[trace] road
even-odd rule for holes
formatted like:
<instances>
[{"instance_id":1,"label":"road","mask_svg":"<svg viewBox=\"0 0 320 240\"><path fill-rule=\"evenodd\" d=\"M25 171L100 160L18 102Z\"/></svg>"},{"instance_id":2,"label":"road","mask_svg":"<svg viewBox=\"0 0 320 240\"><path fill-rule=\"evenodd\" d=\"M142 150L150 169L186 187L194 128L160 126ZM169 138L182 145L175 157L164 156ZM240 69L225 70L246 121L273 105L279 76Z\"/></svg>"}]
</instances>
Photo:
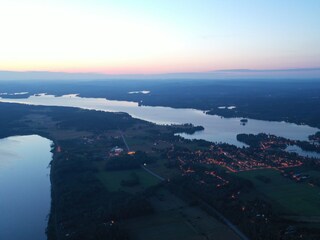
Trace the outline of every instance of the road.
<instances>
[{"instance_id":1,"label":"road","mask_svg":"<svg viewBox=\"0 0 320 240\"><path fill-rule=\"evenodd\" d=\"M155 177L162 181L165 181L165 179L149 169L143 165L141 165L142 170L143 169ZM126 146L128 152L129 150L130 152L130 149L124 136L124 135L121 130L119 130L125 146Z\"/></svg>"},{"instance_id":2,"label":"road","mask_svg":"<svg viewBox=\"0 0 320 240\"><path fill-rule=\"evenodd\" d=\"M234 232L243 240L249 240L238 228L227 219L218 211L210 205L198 198L197 199L201 204L207 208L215 215L225 224ZM162 181L165 181L165 179L149 169L142 165L141 164L141 168L148 172L150 174ZM120 131L123 141L128 151L129 151L129 147L122 132Z\"/></svg>"},{"instance_id":3,"label":"road","mask_svg":"<svg viewBox=\"0 0 320 240\"><path fill-rule=\"evenodd\" d=\"M155 177L162 181L165 181L165 178L162 177L155 173L149 169L142 165L141 166L142 170L143 169Z\"/></svg>"},{"instance_id":4,"label":"road","mask_svg":"<svg viewBox=\"0 0 320 240\"><path fill-rule=\"evenodd\" d=\"M198 198L197 199L198 201L207 208L211 211L226 225L234 232L243 240L249 240L249 238L244 235L238 228L227 219L219 212L214 208L213 207L202 200Z\"/></svg>"},{"instance_id":5,"label":"road","mask_svg":"<svg viewBox=\"0 0 320 240\"><path fill-rule=\"evenodd\" d=\"M123 140L124 144L126 146L128 153L130 150L130 149L123 134L121 130L119 130L120 132L120 134Z\"/></svg>"}]
</instances>

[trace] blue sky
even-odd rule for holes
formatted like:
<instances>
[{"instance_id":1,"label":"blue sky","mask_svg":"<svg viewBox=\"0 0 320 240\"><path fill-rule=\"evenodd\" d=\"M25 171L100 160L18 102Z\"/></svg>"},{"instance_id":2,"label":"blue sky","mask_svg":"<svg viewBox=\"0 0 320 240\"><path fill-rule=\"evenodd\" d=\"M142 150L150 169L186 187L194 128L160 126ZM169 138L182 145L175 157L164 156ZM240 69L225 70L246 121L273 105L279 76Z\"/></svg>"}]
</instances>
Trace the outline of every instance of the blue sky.
<instances>
[{"instance_id":1,"label":"blue sky","mask_svg":"<svg viewBox=\"0 0 320 240\"><path fill-rule=\"evenodd\" d=\"M240 0L202 0L120 1L92 0L88 1L34 0L2 0L0 10L0 27L3 36L0 41L0 62L1 70L30 70L109 73L148 73L193 72L223 69L268 69L320 67L320 1L312 0Z\"/></svg>"}]
</instances>

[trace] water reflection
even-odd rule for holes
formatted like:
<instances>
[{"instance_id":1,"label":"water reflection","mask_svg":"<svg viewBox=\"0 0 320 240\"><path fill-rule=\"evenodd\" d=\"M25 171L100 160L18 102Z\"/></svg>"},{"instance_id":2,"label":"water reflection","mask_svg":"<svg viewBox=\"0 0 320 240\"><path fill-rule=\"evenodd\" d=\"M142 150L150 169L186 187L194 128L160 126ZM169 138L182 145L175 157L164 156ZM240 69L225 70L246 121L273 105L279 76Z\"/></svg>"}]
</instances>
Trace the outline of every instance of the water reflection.
<instances>
[{"instance_id":1,"label":"water reflection","mask_svg":"<svg viewBox=\"0 0 320 240\"><path fill-rule=\"evenodd\" d=\"M309 151L305 151L300 148L299 146L295 145L289 145L285 150L289 152L293 152L296 153L301 156L313 158L319 158L320 160L320 154L316 152Z\"/></svg>"},{"instance_id":2,"label":"water reflection","mask_svg":"<svg viewBox=\"0 0 320 240\"><path fill-rule=\"evenodd\" d=\"M43 94L41 95L35 95L28 98L12 99L4 99L0 98L0 102L22 103L25 104L51 106L56 106L77 107L85 109L91 109L114 112L127 112L133 117L159 124L179 124L190 123L202 126L206 129L192 135L184 134L180 136L191 139L202 139L215 142L224 142L236 145L241 147L245 145L236 140L236 135L240 133L250 133L255 134L263 132L295 140L307 140L308 136L314 133L320 129L310 127L306 125L298 125L290 123L249 119L245 126L241 125L240 118L225 118L215 115L207 115L203 111L192 109L178 109L167 107L140 106L137 102L107 100L103 98L83 98L73 94L58 97Z\"/></svg>"},{"instance_id":3,"label":"water reflection","mask_svg":"<svg viewBox=\"0 0 320 240\"><path fill-rule=\"evenodd\" d=\"M49 170L48 165L52 158L50 150L50 140L35 135L29 136L18 136L6 138L0 140L0 239L7 240L29 239L36 240L42 240L46 239L45 231L47 224L47 218L50 208L50 187Z\"/></svg>"}]
</instances>

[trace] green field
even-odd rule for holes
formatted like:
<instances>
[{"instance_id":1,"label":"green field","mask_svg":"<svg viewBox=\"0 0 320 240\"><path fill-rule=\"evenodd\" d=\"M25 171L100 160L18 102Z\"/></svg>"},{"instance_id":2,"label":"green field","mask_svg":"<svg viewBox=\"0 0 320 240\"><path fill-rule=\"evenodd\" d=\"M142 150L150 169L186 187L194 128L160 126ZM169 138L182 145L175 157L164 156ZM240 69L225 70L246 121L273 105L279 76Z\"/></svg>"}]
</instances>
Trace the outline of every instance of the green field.
<instances>
[{"instance_id":1,"label":"green field","mask_svg":"<svg viewBox=\"0 0 320 240\"><path fill-rule=\"evenodd\" d=\"M265 169L263 170L259 170L243 172L237 173L237 175L250 180L254 183L254 185L259 192L266 196L267 199L271 200L274 207L279 213L287 215L312 216L320 216L320 188L311 186L306 183L297 183L289 179L282 176L278 171L271 169ZM256 176L264 176L271 179L270 183L266 183L256 178Z\"/></svg>"},{"instance_id":2,"label":"green field","mask_svg":"<svg viewBox=\"0 0 320 240\"><path fill-rule=\"evenodd\" d=\"M149 199L148 199L152 204L155 210L154 214L137 218L131 219L125 221L126 228L130 233L133 240L153 240L172 239L195 240L215 239L218 240L238 240L240 239L233 231L216 219L208 214L197 206L191 206L182 200L166 190L162 189Z\"/></svg>"},{"instance_id":3,"label":"green field","mask_svg":"<svg viewBox=\"0 0 320 240\"><path fill-rule=\"evenodd\" d=\"M142 191L147 188L155 185L159 183L161 181L160 180L156 178L149 173L142 169L135 169L133 170L109 171L102 171L97 174L97 176L102 182L104 184L108 191L119 191L135 192ZM121 181L124 180L130 179L130 178L133 173L134 173L139 177L140 183L139 185L132 187L125 187L121 186Z\"/></svg>"}]
</instances>

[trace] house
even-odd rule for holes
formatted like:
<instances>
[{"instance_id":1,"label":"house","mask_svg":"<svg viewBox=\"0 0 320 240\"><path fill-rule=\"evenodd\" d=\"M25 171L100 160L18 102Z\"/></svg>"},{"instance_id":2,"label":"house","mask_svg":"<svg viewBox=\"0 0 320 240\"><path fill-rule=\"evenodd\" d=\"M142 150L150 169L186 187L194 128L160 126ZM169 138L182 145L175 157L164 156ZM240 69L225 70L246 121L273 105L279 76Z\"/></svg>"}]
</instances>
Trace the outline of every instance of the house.
<instances>
[{"instance_id":1,"label":"house","mask_svg":"<svg viewBox=\"0 0 320 240\"><path fill-rule=\"evenodd\" d=\"M121 148L117 146L115 147L113 147L110 151L110 155L115 156L117 156L121 154L122 152L123 154L124 149Z\"/></svg>"}]
</instances>

